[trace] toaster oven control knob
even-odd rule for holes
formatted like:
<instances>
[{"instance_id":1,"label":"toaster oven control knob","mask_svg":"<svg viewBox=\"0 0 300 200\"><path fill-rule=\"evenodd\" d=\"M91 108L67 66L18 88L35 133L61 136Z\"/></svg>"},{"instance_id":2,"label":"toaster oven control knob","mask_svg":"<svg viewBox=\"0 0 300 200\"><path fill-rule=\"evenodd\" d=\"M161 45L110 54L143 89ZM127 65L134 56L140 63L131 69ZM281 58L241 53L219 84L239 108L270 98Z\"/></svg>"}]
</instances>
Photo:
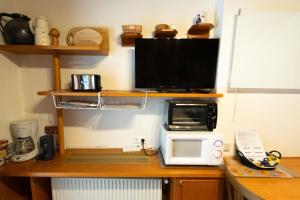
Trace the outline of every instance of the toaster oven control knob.
<instances>
[{"instance_id":1,"label":"toaster oven control knob","mask_svg":"<svg viewBox=\"0 0 300 200\"><path fill-rule=\"evenodd\" d=\"M223 145L223 141L219 140L217 140L214 142L214 146L217 147L222 147Z\"/></svg>"},{"instance_id":2,"label":"toaster oven control knob","mask_svg":"<svg viewBox=\"0 0 300 200\"><path fill-rule=\"evenodd\" d=\"M223 152L221 150L217 150L214 154L215 158L218 159L222 158Z\"/></svg>"}]
</instances>

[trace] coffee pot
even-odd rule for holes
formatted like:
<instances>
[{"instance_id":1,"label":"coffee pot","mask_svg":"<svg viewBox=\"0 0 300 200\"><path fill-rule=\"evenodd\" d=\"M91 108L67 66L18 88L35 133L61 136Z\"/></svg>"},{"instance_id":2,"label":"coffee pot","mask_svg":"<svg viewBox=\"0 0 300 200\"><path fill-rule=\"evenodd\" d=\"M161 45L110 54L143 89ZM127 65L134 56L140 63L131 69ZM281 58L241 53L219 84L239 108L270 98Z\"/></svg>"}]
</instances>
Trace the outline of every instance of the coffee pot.
<instances>
[{"instance_id":1,"label":"coffee pot","mask_svg":"<svg viewBox=\"0 0 300 200\"><path fill-rule=\"evenodd\" d=\"M30 19L30 18L22 14L14 13L10 14L6 13L0 13L0 30L3 36L4 40L5 43L11 45L33 45L34 43L34 36L30 29L29 23ZM6 19L11 17L11 20Z\"/></svg>"},{"instance_id":2,"label":"coffee pot","mask_svg":"<svg viewBox=\"0 0 300 200\"><path fill-rule=\"evenodd\" d=\"M16 162L21 162L26 161L35 157L39 154L39 151L37 143L37 121L35 120L18 120L20 121L15 121L10 123L10 128L13 140L14 140L9 149L10 159L11 161Z\"/></svg>"}]
</instances>

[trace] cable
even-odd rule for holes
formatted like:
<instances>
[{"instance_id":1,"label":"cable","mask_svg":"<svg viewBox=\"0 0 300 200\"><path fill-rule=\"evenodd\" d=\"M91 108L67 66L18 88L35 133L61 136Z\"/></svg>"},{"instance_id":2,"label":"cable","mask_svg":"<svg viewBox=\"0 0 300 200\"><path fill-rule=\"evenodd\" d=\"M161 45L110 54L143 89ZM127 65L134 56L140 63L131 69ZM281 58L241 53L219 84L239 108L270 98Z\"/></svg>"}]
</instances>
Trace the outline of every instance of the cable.
<instances>
[{"instance_id":1,"label":"cable","mask_svg":"<svg viewBox=\"0 0 300 200\"><path fill-rule=\"evenodd\" d=\"M144 146L145 140L146 139L141 139L142 147L142 149L145 155L149 156L153 156L158 154L159 153L161 148L159 147L156 151L155 149L154 153L149 153L148 154L147 149L146 150Z\"/></svg>"},{"instance_id":2,"label":"cable","mask_svg":"<svg viewBox=\"0 0 300 200\"><path fill-rule=\"evenodd\" d=\"M145 110L147 102L148 94L147 90L144 90L145 93L144 104L142 107L142 110Z\"/></svg>"},{"instance_id":3,"label":"cable","mask_svg":"<svg viewBox=\"0 0 300 200\"><path fill-rule=\"evenodd\" d=\"M235 93L234 106L233 111L233 115L231 121L232 122L234 122L236 118L237 107L237 103L238 99L237 101L238 92L238 88L236 88Z\"/></svg>"}]
</instances>

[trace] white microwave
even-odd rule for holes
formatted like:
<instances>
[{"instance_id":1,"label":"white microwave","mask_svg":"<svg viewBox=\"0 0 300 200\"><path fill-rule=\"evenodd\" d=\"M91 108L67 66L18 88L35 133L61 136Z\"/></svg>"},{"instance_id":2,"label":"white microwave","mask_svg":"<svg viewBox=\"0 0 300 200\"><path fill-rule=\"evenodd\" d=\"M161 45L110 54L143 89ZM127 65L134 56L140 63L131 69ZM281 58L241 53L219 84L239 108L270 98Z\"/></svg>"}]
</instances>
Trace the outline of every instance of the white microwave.
<instances>
[{"instance_id":1,"label":"white microwave","mask_svg":"<svg viewBox=\"0 0 300 200\"><path fill-rule=\"evenodd\" d=\"M166 129L164 125L162 125L161 130L161 150L165 165L221 165L223 162L224 136L213 131L170 131Z\"/></svg>"}]
</instances>

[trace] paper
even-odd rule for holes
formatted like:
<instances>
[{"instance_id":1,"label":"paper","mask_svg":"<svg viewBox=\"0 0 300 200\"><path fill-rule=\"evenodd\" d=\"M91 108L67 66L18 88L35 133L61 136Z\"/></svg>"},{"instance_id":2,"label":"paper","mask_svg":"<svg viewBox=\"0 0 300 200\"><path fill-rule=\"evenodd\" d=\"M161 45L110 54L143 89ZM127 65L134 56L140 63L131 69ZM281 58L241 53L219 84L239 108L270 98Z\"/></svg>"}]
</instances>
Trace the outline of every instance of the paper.
<instances>
[{"instance_id":1,"label":"paper","mask_svg":"<svg viewBox=\"0 0 300 200\"><path fill-rule=\"evenodd\" d=\"M255 130L244 130L238 129L235 137L237 147L239 151L243 153L246 158L256 160L262 161L265 157L266 159L266 154L259 137Z\"/></svg>"}]
</instances>

